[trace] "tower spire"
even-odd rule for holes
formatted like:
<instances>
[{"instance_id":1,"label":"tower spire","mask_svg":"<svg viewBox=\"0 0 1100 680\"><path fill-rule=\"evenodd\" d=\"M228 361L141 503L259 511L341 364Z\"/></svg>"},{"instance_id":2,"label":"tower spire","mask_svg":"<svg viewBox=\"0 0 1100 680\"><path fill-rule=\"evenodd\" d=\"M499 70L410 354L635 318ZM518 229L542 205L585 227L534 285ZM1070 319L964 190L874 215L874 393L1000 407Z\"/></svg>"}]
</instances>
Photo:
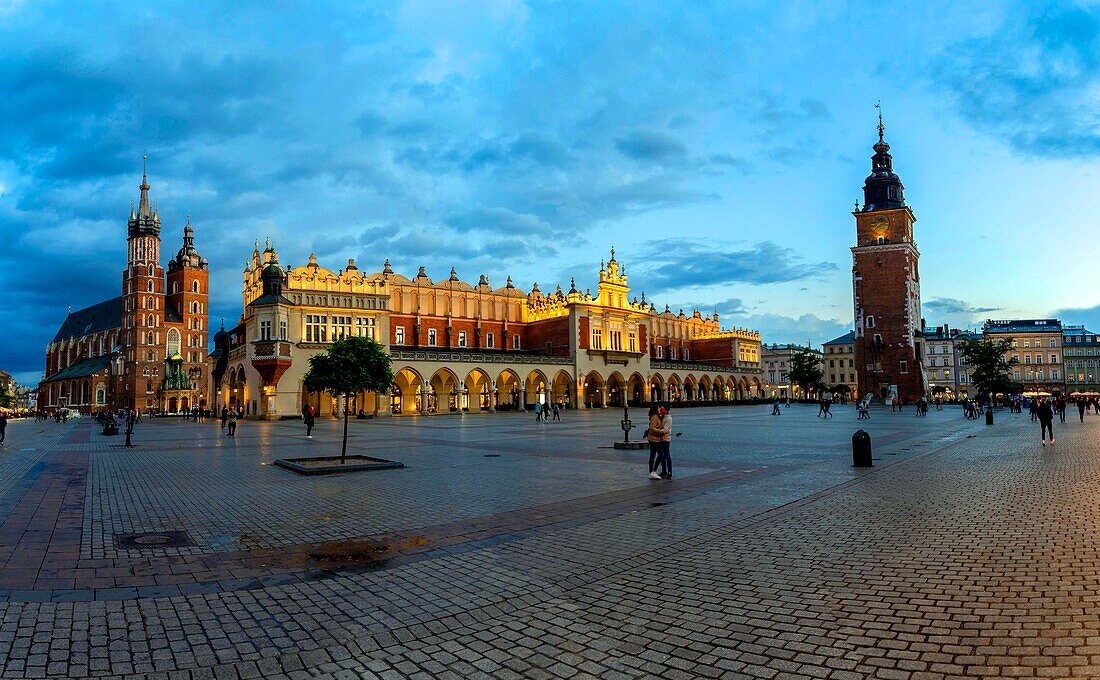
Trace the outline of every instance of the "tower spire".
<instances>
[{"instance_id":1,"label":"tower spire","mask_svg":"<svg viewBox=\"0 0 1100 680\"><path fill-rule=\"evenodd\" d=\"M882 110L881 105L881 100L876 102L875 107L878 111L878 124L877 128L880 142L884 142L884 132L885 128L883 120Z\"/></svg>"}]
</instances>

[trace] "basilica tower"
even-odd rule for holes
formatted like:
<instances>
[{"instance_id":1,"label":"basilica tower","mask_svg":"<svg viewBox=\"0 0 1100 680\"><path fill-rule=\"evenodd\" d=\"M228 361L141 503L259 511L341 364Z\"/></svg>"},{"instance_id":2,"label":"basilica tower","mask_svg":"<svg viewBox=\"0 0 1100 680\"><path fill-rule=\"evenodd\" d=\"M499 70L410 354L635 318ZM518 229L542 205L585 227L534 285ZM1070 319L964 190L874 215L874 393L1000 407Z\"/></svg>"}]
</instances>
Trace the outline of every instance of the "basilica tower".
<instances>
[{"instance_id":1,"label":"basilica tower","mask_svg":"<svg viewBox=\"0 0 1100 680\"><path fill-rule=\"evenodd\" d=\"M855 210L857 244L852 248L856 365L860 392L882 398L895 394L910 403L924 396L923 374L916 337L920 329L920 284L918 267L919 253L914 238L913 226L916 220L912 210L905 204L903 184L893 170L889 144L884 141L884 127L880 112L877 143L873 144L872 170L864 185L864 206Z\"/></svg>"},{"instance_id":2,"label":"basilica tower","mask_svg":"<svg viewBox=\"0 0 1100 680\"><path fill-rule=\"evenodd\" d=\"M150 204L149 185L144 167L137 210L132 207L128 222L128 249L127 266L122 276L123 290L123 313L120 345L126 368L122 380L122 404L144 410L156 406L156 386L159 382L160 368L164 359L162 351L165 328L164 273L160 265L160 220L157 210Z\"/></svg>"}]
</instances>

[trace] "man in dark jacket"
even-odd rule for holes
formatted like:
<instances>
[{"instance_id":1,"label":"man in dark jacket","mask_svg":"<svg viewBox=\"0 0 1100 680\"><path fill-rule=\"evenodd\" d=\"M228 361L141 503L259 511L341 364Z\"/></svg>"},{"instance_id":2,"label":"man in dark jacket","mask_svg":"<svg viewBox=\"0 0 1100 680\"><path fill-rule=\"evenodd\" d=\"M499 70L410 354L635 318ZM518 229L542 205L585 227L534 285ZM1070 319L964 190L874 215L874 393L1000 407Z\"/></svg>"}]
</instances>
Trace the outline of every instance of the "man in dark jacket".
<instances>
[{"instance_id":1,"label":"man in dark jacket","mask_svg":"<svg viewBox=\"0 0 1100 680\"><path fill-rule=\"evenodd\" d=\"M1035 410L1036 417L1040 421L1041 427L1042 446L1046 447L1046 436L1049 432L1050 438L1050 443L1053 445L1055 441L1052 428L1054 416L1054 410L1049 399L1044 398L1038 405Z\"/></svg>"}]
</instances>

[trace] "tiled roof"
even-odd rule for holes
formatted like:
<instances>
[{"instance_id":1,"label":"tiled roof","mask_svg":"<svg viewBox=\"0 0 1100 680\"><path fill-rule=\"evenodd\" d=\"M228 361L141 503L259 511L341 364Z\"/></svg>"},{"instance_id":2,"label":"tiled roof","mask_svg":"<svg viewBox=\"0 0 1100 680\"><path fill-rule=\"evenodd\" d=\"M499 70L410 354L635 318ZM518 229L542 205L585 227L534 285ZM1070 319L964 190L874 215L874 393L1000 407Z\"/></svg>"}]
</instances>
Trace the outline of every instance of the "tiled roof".
<instances>
[{"instance_id":1,"label":"tiled roof","mask_svg":"<svg viewBox=\"0 0 1100 680\"><path fill-rule=\"evenodd\" d=\"M83 360L66 368L59 372L44 379L43 383L88 376L95 374L109 366L112 359L112 355L102 355Z\"/></svg>"},{"instance_id":2,"label":"tiled roof","mask_svg":"<svg viewBox=\"0 0 1100 680\"><path fill-rule=\"evenodd\" d=\"M121 327L123 307L121 296L96 304L69 314L53 339L56 342L70 338L77 337Z\"/></svg>"},{"instance_id":3,"label":"tiled roof","mask_svg":"<svg viewBox=\"0 0 1100 680\"><path fill-rule=\"evenodd\" d=\"M830 341L823 343L823 345L828 345L845 344L854 343L855 337L855 333L854 330L846 332L847 333Z\"/></svg>"}]
</instances>

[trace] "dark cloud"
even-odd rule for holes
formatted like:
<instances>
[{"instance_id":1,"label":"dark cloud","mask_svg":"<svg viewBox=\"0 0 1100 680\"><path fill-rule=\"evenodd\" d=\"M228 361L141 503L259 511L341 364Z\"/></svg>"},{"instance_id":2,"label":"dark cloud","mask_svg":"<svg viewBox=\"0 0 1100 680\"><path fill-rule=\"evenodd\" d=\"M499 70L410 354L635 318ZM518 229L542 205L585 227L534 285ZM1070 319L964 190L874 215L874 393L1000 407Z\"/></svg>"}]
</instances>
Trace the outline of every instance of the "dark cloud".
<instances>
[{"instance_id":1,"label":"dark cloud","mask_svg":"<svg viewBox=\"0 0 1100 680\"><path fill-rule=\"evenodd\" d=\"M748 249L728 250L718 243L686 239L667 239L650 243L645 263L637 268L636 278L644 280L649 287L655 290L666 290L737 283L760 284L780 283L819 277L838 270L837 264L829 262L806 263L794 250L780 246L772 242L760 242Z\"/></svg>"},{"instance_id":2,"label":"dark cloud","mask_svg":"<svg viewBox=\"0 0 1100 680\"><path fill-rule=\"evenodd\" d=\"M993 307L981 307L973 306L961 300L950 298L935 298L927 301L922 301L922 305L937 313L944 314L965 314L969 315L982 314L997 311L1001 308Z\"/></svg>"},{"instance_id":3,"label":"dark cloud","mask_svg":"<svg viewBox=\"0 0 1100 680\"><path fill-rule=\"evenodd\" d=\"M976 129L997 135L1019 151L1042 156L1091 155L1100 151L1100 131L1097 127L1093 94L1100 85L1100 8L1070 1L1024 4L1009 13L1000 25L983 37L971 37L950 45L933 61L931 71L934 80L950 94L955 104Z\"/></svg>"}]
</instances>

